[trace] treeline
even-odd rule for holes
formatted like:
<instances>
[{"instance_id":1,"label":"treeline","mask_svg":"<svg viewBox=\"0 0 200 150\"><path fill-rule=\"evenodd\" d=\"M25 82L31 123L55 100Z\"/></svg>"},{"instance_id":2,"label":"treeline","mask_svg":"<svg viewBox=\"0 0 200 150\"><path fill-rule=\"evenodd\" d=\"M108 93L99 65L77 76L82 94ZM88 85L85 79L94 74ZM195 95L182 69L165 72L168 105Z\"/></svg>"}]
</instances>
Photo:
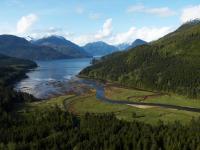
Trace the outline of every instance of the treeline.
<instances>
[{"instance_id":1,"label":"treeline","mask_svg":"<svg viewBox=\"0 0 200 150\"><path fill-rule=\"evenodd\" d=\"M20 103L36 101L38 100L31 95L26 93L18 92L14 91L12 88L8 87L4 87L0 86L0 114L1 112L6 113L8 113L12 111L15 105L15 104Z\"/></svg>"},{"instance_id":2,"label":"treeline","mask_svg":"<svg viewBox=\"0 0 200 150\"><path fill-rule=\"evenodd\" d=\"M30 69L37 67L37 64L29 60L19 59L6 56L0 54L0 86L9 86L13 84L16 81L25 77L25 73Z\"/></svg>"},{"instance_id":3,"label":"treeline","mask_svg":"<svg viewBox=\"0 0 200 150\"><path fill-rule=\"evenodd\" d=\"M18 103L22 103L26 102L35 101L36 99L31 95L24 93L14 91L12 86L16 81L25 77L25 74L28 70L37 66L34 62L27 60L20 59L9 57L2 55L0 55L0 115L2 120L4 120L4 116L6 119L9 115L10 117L10 113L13 109L15 104Z\"/></svg>"},{"instance_id":4,"label":"treeline","mask_svg":"<svg viewBox=\"0 0 200 150\"><path fill-rule=\"evenodd\" d=\"M116 119L114 115L110 114L101 115L87 114L83 117L79 118L67 112L62 111L57 107L42 112L37 112L31 113L26 117L21 117L3 120L0 121L0 149L13 149L19 150L26 149L41 150L39 149L47 150L52 149L59 150L68 150L72 149L77 150L108 150L159 150L200 150L200 119L196 120L192 120L190 124L184 126L178 122L168 125L164 125L161 121L155 126L148 125L140 122L127 122Z\"/></svg>"}]
</instances>

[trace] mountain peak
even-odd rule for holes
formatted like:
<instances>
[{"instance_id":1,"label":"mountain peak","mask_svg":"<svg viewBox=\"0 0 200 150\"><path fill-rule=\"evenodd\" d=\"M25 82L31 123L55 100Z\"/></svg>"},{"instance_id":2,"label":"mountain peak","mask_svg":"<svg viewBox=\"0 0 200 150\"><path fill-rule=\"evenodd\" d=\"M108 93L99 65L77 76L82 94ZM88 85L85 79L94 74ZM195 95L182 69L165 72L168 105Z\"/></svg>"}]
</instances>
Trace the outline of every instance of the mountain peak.
<instances>
[{"instance_id":1,"label":"mountain peak","mask_svg":"<svg viewBox=\"0 0 200 150\"><path fill-rule=\"evenodd\" d=\"M72 58L77 58L90 57L90 54L89 54L84 51L84 49L72 42L67 40L63 37L62 36L52 35L53 36L45 37L43 38L32 42L33 44L38 45L47 46L52 48L56 50L57 51L61 52L63 54L68 56Z\"/></svg>"},{"instance_id":2,"label":"mountain peak","mask_svg":"<svg viewBox=\"0 0 200 150\"><path fill-rule=\"evenodd\" d=\"M141 39L137 39L132 43L140 42L147 43L147 42Z\"/></svg>"},{"instance_id":3,"label":"mountain peak","mask_svg":"<svg viewBox=\"0 0 200 150\"><path fill-rule=\"evenodd\" d=\"M51 38L55 39L66 40L63 36L56 35L52 35L45 38Z\"/></svg>"},{"instance_id":4,"label":"mountain peak","mask_svg":"<svg viewBox=\"0 0 200 150\"><path fill-rule=\"evenodd\" d=\"M179 30L185 30L185 29L193 27L198 25L199 27L200 23L200 19L194 19L196 20L192 20L185 23L181 25L178 29Z\"/></svg>"},{"instance_id":5,"label":"mountain peak","mask_svg":"<svg viewBox=\"0 0 200 150\"><path fill-rule=\"evenodd\" d=\"M136 39L131 45L128 49L134 48L141 45L147 44L147 42L141 39Z\"/></svg>"},{"instance_id":6,"label":"mountain peak","mask_svg":"<svg viewBox=\"0 0 200 150\"><path fill-rule=\"evenodd\" d=\"M200 24L200 19L196 19L189 21L184 24L187 24L193 25Z\"/></svg>"},{"instance_id":7,"label":"mountain peak","mask_svg":"<svg viewBox=\"0 0 200 150\"><path fill-rule=\"evenodd\" d=\"M43 45L47 46L52 45L64 45L66 46L73 43L67 40L63 37L61 36L54 35L50 36L44 37L38 40L37 40L31 42L37 45Z\"/></svg>"}]
</instances>

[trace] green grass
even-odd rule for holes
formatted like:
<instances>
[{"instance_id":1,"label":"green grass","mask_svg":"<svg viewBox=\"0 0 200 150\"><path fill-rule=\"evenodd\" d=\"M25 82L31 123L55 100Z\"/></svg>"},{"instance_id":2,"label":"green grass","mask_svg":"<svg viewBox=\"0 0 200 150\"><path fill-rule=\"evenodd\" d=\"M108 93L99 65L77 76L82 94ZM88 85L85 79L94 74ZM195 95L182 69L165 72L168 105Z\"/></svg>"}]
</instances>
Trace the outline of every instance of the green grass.
<instances>
[{"instance_id":1,"label":"green grass","mask_svg":"<svg viewBox=\"0 0 200 150\"><path fill-rule=\"evenodd\" d=\"M128 99L128 97L133 96L139 96L150 95L154 93L147 91L142 91L131 89L124 88L112 87L107 87L106 90L106 96L107 96L113 99L118 100Z\"/></svg>"},{"instance_id":2,"label":"green grass","mask_svg":"<svg viewBox=\"0 0 200 150\"><path fill-rule=\"evenodd\" d=\"M37 111L42 111L46 109L51 109L53 107L57 106L64 110L65 109L64 106L64 101L68 99L73 97L75 95L68 95L66 96L62 96L54 98L48 100L38 101L40 102L35 102L27 103L22 106L18 106L18 108L17 109L19 113L27 113Z\"/></svg>"},{"instance_id":3,"label":"green grass","mask_svg":"<svg viewBox=\"0 0 200 150\"><path fill-rule=\"evenodd\" d=\"M200 108L200 99L190 99L186 97L178 95L176 95L174 94L169 96L167 95L159 97L153 98L148 99L147 102L157 103L170 104L176 105L183 106L193 107Z\"/></svg>"},{"instance_id":4,"label":"green grass","mask_svg":"<svg viewBox=\"0 0 200 150\"><path fill-rule=\"evenodd\" d=\"M128 97L133 96L144 96L148 95L155 94L155 93L143 91L139 91L131 89L120 88L112 87L108 87L110 88L106 88L106 96L109 98L116 100L128 100L133 102L137 101L144 102L153 103L170 104L174 105L183 106L193 107L200 108L200 99L191 99L185 96L177 95L173 94L167 95L163 95L155 97L152 97L145 100L142 99L144 98L132 98L128 99Z\"/></svg>"},{"instance_id":5,"label":"green grass","mask_svg":"<svg viewBox=\"0 0 200 150\"><path fill-rule=\"evenodd\" d=\"M157 107L151 108L147 108L143 109L130 106L126 105L105 103L100 101L95 98L95 95L92 95L88 96L83 96L74 98L68 105L70 111L71 111L79 115L82 115L88 112L91 113L98 113L96 114L103 113L114 113L118 119L126 120L127 121L131 121L135 120L140 121L151 124L155 124L160 120L161 120L166 123L168 123L173 122L177 120L183 123L187 123L188 122L194 117L200 117L200 114L191 112L175 110L170 109L156 108ZM136 113L136 116L133 116L133 113Z\"/></svg>"},{"instance_id":6,"label":"green grass","mask_svg":"<svg viewBox=\"0 0 200 150\"><path fill-rule=\"evenodd\" d=\"M135 120L151 124L155 124L160 120L161 120L165 123L171 123L178 120L179 121L184 124L189 122L193 117L195 118L200 117L200 113L196 113L184 111L155 107L145 108L139 108L131 106L120 104L112 104L103 102L97 99L96 98L94 93L89 93L91 94L86 94L82 96L78 96L72 95L56 97L49 100L38 102L28 103L24 105L22 110L21 108L19 112L20 112L28 116L30 112L31 113L35 111L42 111L57 106L63 109L71 112L77 115L83 115L88 112L91 113L101 114L106 113L111 113L115 114L118 119L129 121L133 121ZM124 91L129 92L129 88ZM135 91L133 92L137 92L139 91ZM116 94L115 97L117 97ZM140 94L142 93L137 93Z\"/></svg>"},{"instance_id":7,"label":"green grass","mask_svg":"<svg viewBox=\"0 0 200 150\"><path fill-rule=\"evenodd\" d=\"M101 102L101 101L96 99L95 95L91 95L89 96L81 96L74 99L69 105L69 109L73 111L74 111L79 114L83 114L87 112L96 113L111 113L123 111L127 109L129 107L125 105L118 105L112 104Z\"/></svg>"}]
</instances>

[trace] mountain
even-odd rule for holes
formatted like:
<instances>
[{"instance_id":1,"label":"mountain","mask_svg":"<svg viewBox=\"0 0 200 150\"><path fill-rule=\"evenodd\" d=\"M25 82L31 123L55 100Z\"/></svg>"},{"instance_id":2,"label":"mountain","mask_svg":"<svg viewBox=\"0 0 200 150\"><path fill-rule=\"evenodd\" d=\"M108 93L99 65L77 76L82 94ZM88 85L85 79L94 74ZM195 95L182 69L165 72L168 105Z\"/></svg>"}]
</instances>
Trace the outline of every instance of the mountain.
<instances>
[{"instance_id":1,"label":"mountain","mask_svg":"<svg viewBox=\"0 0 200 150\"><path fill-rule=\"evenodd\" d=\"M137 39L128 47L127 48L127 49L136 48L134 47L140 46L146 44L147 44L147 42L143 40L139 39Z\"/></svg>"},{"instance_id":2,"label":"mountain","mask_svg":"<svg viewBox=\"0 0 200 150\"><path fill-rule=\"evenodd\" d=\"M190 22L183 25L175 31L156 41L152 42L147 45L136 47L124 52L119 52L105 57L100 61L94 65L88 67L81 72L80 75L85 76L92 78L97 79L112 81L116 82L125 86L135 87L161 91L172 92L189 96L195 98L200 97L200 30L200 21Z\"/></svg>"},{"instance_id":3,"label":"mountain","mask_svg":"<svg viewBox=\"0 0 200 150\"><path fill-rule=\"evenodd\" d=\"M59 52L58 52L51 48L44 46L37 46L30 43L30 42L23 38L11 35L0 35L0 53L8 56L20 58L34 60L42 60L57 59L61 59L68 58L68 57Z\"/></svg>"},{"instance_id":4,"label":"mountain","mask_svg":"<svg viewBox=\"0 0 200 150\"><path fill-rule=\"evenodd\" d=\"M137 47L137 46L141 46L142 45L147 44L147 42L143 40L139 39L137 39L131 44L127 43L123 43L116 46L118 49L122 51L122 50L126 50Z\"/></svg>"},{"instance_id":5,"label":"mountain","mask_svg":"<svg viewBox=\"0 0 200 150\"><path fill-rule=\"evenodd\" d=\"M126 50L129 46L130 48L130 44L128 43L122 43L120 44L119 44L116 46L118 49L122 51L122 50Z\"/></svg>"},{"instance_id":6,"label":"mountain","mask_svg":"<svg viewBox=\"0 0 200 150\"><path fill-rule=\"evenodd\" d=\"M118 48L114 46L113 46L101 41L96 42L86 44L83 48L85 49L85 51L93 55L94 56L102 56L118 51Z\"/></svg>"},{"instance_id":7,"label":"mountain","mask_svg":"<svg viewBox=\"0 0 200 150\"><path fill-rule=\"evenodd\" d=\"M59 36L49 36L51 37L47 37L34 41L35 40L31 41L31 42L36 45L49 47L54 49L59 52L71 58L78 58L91 57L91 55L84 50L84 49L73 43L67 40L63 37Z\"/></svg>"}]
</instances>

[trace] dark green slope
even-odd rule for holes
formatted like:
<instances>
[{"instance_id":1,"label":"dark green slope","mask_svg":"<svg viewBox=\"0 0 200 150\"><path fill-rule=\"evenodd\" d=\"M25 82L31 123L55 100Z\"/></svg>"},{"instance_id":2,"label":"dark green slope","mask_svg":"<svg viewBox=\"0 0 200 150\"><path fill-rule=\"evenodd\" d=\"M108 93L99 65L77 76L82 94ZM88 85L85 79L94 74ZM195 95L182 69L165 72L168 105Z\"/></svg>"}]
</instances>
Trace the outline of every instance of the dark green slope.
<instances>
[{"instance_id":1,"label":"dark green slope","mask_svg":"<svg viewBox=\"0 0 200 150\"><path fill-rule=\"evenodd\" d=\"M7 113L10 112L12 112L14 107L14 104L24 102L31 101L35 101L36 99L32 96L28 94L19 92L15 92L12 87L13 87L13 85L16 81L21 79L25 77L26 76L25 74L28 70L37 66L36 63L33 62L29 60L25 60L6 56L0 54L0 117L0 128L1 132L4 125L7 129L12 123L7 124L9 120L17 119L14 117L11 119L11 115ZM0 149L5 149L0 146L1 147ZM6 134L5 134L6 136L8 135ZM0 134L3 135L2 133Z\"/></svg>"},{"instance_id":2,"label":"dark green slope","mask_svg":"<svg viewBox=\"0 0 200 150\"><path fill-rule=\"evenodd\" d=\"M170 91L186 95L193 97L200 97L200 22L193 21L183 25L178 29L175 32L171 33L160 39L147 45L140 46L130 50L126 52L116 53L112 55L107 56L98 63L83 70L80 74L91 78L107 80L112 81L128 86L151 89L159 90L164 91Z\"/></svg>"},{"instance_id":3,"label":"dark green slope","mask_svg":"<svg viewBox=\"0 0 200 150\"><path fill-rule=\"evenodd\" d=\"M33 68L37 66L37 64L29 60L20 59L16 58L10 57L0 54L0 87L9 85L19 79L25 76L25 74L29 68L30 69Z\"/></svg>"}]
</instances>

